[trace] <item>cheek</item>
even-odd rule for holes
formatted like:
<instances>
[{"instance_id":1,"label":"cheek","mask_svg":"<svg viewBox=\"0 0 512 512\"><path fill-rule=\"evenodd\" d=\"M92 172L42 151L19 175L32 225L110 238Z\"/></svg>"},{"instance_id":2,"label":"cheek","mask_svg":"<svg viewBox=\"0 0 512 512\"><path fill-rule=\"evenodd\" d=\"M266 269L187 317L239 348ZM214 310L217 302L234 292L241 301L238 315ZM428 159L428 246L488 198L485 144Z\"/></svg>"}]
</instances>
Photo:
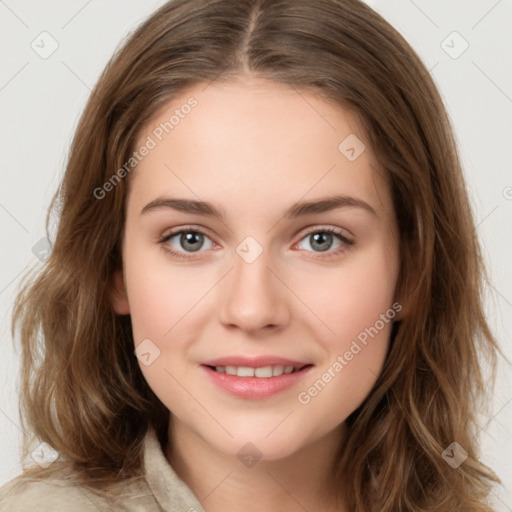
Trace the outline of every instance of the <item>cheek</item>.
<instances>
[{"instance_id":1,"label":"cheek","mask_svg":"<svg viewBox=\"0 0 512 512\"><path fill-rule=\"evenodd\" d=\"M149 357L144 358L138 357L141 370L150 387L169 408L172 404L169 398L181 396L181 400L187 401L187 396L173 376L177 377L180 383L185 378L197 378L189 374L190 368L186 363L186 356L195 334L200 328L197 314L201 311L202 301L211 289L211 279L207 279L199 272L171 266L162 255L151 260L141 251L133 251L125 260L125 269L127 276L127 290L129 299L131 321L135 347L144 354L150 353Z\"/></svg>"},{"instance_id":2,"label":"cheek","mask_svg":"<svg viewBox=\"0 0 512 512\"><path fill-rule=\"evenodd\" d=\"M145 338L150 338L163 341L170 336L182 318L187 315L207 291L208 287L203 276L179 267L170 265L163 254L145 254L141 251L133 251L125 262L125 269L127 276L127 290L129 299L131 320L135 343Z\"/></svg>"},{"instance_id":3,"label":"cheek","mask_svg":"<svg viewBox=\"0 0 512 512\"><path fill-rule=\"evenodd\" d=\"M300 282L299 294L312 312L316 315L316 326L322 320L318 328L323 335L325 345L328 350L341 350L362 332L376 323L391 307L393 303L398 270L395 258L386 256L384 251L371 250L348 260L337 269L330 269L322 275L313 275Z\"/></svg>"},{"instance_id":4,"label":"cheek","mask_svg":"<svg viewBox=\"0 0 512 512\"><path fill-rule=\"evenodd\" d=\"M181 408L193 411L197 405L183 389L181 382L191 382L184 356L188 349L188 340L191 339L190 330L195 328L191 323L192 309L201 296L200 283L187 281L178 268L173 271L159 263L137 265L137 259L133 257L131 267L127 262L126 267L131 272L128 287L131 320L135 346L139 352L138 356L139 366L145 379L152 390L169 409L181 411ZM147 358L140 355L150 353Z\"/></svg>"},{"instance_id":5,"label":"cheek","mask_svg":"<svg viewBox=\"0 0 512 512\"><path fill-rule=\"evenodd\" d=\"M385 252L371 251L350 265L341 266L338 272L330 272L320 287L318 280L304 283L302 292L308 299L310 307L323 322L316 321L316 341L323 346L327 357L304 386L297 398L301 405L313 404L310 408L320 411L324 408L331 410L333 425L342 420L360 405L371 390L384 364L396 311L393 307L394 293L398 267L395 260L384 256ZM332 408L333 403L339 404L337 408Z\"/></svg>"},{"instance_id":6,"label":"cheek","mask_svg":"<svg viewBox=\"0 0 512 512\"><path fill-rule=\"evenodd\" d=\"M317 370L298 392L296 399L304 414L308 417L324 417L323 427L327 432L340 424L363 403L372 390L384 363L387 345L386 339L389 335L389 329L385 328L365 345L356 340L338 352L323 366Z\"/></svg>"}]
</instances>

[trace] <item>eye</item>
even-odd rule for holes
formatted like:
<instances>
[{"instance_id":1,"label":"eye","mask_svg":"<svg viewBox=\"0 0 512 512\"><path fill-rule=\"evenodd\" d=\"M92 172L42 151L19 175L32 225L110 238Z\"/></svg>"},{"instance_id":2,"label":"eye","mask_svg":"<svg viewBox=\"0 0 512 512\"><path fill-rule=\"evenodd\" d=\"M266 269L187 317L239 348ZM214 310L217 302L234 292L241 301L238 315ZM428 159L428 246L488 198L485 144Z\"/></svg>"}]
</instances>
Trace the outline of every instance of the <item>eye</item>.
<instances>
[{"instance_id":1,"label":"eye","mask_svg":"<svg viewBox=\"0 0 512 512\"><path fill-rule=\"evenodd\" d=\"M316 253L324 253L328 252L330 254L337 253L339 249L343 250L344 246L349 246L353 244L353 241L349 239L339 231L333 228L326 228L318 229L319 228L306 234L297 245L298 247L302 242L307 241L306 246L309 246L312 251Z\"/></svg>"},{"instance_id":2,"label":"eye","mask_svg":"<svg viewBox=\"0 0 512 512\"><path fill-rule=\"evenodd\" d=\"M213 247L214 243L204 232L195 228L182 228L178 231L174 231L167 235L159 241L167 251L174 255L188 258L187 254L198 252L203 248L210 249ZM205 246L205 242L209 242Z\"/></svg>"},{"instance_id":3,"label":"eye","mask_svg":"<svg viewBox=\"0 0 512 512\"><path fill-rule=\"evenodd\" d=\"M187 227L182 227L181 229L171 232L159 241L165 251L177 258L188 259L194 258L194 253L199 253L203 249L211 249L216 245L206 233L197 228ZM317 257L322 257L326 258L334 256L343 251L349 246L353 245L354 242L348 238L340 231L333 228L316 228L305 235L296 245L298 248L302 243L307 242L306 251L315 253Z\"/></svg>"}]
</instances>

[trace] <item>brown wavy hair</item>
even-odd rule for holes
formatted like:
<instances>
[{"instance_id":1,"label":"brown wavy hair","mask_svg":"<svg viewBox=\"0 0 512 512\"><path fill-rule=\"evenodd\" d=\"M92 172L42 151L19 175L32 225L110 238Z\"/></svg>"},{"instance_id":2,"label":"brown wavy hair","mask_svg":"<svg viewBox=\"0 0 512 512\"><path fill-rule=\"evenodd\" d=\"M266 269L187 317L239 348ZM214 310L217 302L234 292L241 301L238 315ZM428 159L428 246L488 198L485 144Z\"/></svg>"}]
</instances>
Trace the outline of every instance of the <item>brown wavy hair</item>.
<instances>
[{"instance_id":1,"label":"brown wavy hair","mask_svg":"<svg viewBox=\"0 0 512 512\"><path fill-rule=\"evenodd\" d=\"M452 129L440 96L427 69L403 37L380 16L359 0L177 0L166 3L132 33L108 63L91 95L76 130L63 180L48 210L46 230L55 211L59 220L51 254L43 267L26 275L16 300L12 323L13 336L19 327L22 350L21 399L25 455L36 438L50 444L76 469L75 473L84 485L105 485L142 475L142 442L149 426L165 437L170 414L145 382L136 360L129 316L116 315L111 304L112 273L121 266L120 245L129 175L100 200L93 194L129 159L140 131L164 105L196 83L231 81L248 74L312 92L357 113L380 168L389 175L400 232L401 267L398 285L407 295L407 316L395 324L384 368L372 392L347 420L348 434L338 453L334 470L339 482L345 481L345 499L351 511L491 511L486 501L497 477L478 460L476 413L484 410L486 389L495 373L485 377L483 360L494 370L499 349L483 313L483 288L487 278ZM470 456L455 470L444 461L440 453L456 440ZM28 474L49 475L50 470L26 470Z\"/></svg>"}]
</instances>

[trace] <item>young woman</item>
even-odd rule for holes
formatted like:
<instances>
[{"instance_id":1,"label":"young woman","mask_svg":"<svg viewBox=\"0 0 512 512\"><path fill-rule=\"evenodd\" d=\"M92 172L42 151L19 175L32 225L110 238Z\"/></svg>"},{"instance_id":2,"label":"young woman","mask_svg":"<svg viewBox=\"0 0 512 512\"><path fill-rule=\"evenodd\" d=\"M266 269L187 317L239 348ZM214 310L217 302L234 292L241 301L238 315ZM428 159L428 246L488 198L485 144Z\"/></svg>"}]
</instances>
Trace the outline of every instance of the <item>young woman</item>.
<instances>
[{"instance_id":1,"label":"young woman","mask_svg":"<svg viewBox=\"0 0 512 512\"><path fill-rule=\"evenodd\" d=\"M63 182L53 204L60 204L60 220L52 254L39 274L26 283L17 300L12 329L20 328L23 347L22 402L27 454L36 447L47 458L1 489L2 510L240 511L490 511L486 500L496 476L478 460L476 413L481 409L484 388L480 357L494 363L498 347L484 317L481 296L484 268L456 148L443 103L425 67L404 39L377 14L359 0L178 0L167 3L142 24L108 65L95 88L78 126Z\"/></svg>"}]
</instances>

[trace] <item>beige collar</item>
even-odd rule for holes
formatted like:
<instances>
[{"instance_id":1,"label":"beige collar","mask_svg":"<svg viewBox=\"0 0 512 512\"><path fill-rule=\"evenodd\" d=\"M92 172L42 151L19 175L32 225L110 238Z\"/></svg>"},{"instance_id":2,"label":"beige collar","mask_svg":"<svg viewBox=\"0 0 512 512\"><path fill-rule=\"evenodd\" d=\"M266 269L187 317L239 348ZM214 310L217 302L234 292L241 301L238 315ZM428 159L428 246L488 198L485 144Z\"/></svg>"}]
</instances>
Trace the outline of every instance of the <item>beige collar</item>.
<instances>
[{"instance_id":1,"label":"beige collar","mask_svg":"<svg viewBox=\"0 0 512 512\"><path fill-rule=\"evenodd\" d=\"M205 512L199 501L188 486L175 472L165 457L161 446L154 429L150 428L146 436L144 443L144 455L145 477L148 484L155 498L163 512Z\"/></svg>"}]
</instances>

